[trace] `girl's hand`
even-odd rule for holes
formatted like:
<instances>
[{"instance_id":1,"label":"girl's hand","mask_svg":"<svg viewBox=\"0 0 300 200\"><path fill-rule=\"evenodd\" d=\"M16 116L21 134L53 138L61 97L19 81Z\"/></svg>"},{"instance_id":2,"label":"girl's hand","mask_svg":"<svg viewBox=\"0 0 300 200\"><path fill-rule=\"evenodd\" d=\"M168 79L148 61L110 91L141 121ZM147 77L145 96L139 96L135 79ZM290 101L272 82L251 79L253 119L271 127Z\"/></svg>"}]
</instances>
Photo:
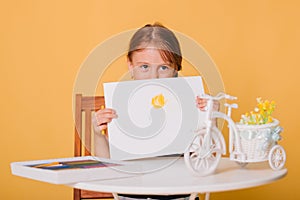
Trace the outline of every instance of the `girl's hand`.
<instances>
[{"instance_id":1,"label":"girl's hand","mask_svg":"<svg viewBox=\"0 0 300 200\"><path fill-rule=\"evenodd\" d=\"M206 111L207 101L207 99L201 98L198 96L196 98L196 107L200 109L202 111ZM213 109L214 111L218 111L220 106L220 105L219 101L214 101L213 104Z\"/></svg>"},{"instance_id":2,"label":"girl's hand","mask_svg":"<svg viewBox=\"0 0 300 200\"><path fill-rule=\"evenodd\" d=\"M117 115L115 110L109 108L105 108L100 110L99 110L94 114L93 118L92 122L93 120L94 129L96 133L100 133L103 130L107 129L107 123L109 123L113 120L111 119L117 118Z\"/></svg>"}]
</instances>

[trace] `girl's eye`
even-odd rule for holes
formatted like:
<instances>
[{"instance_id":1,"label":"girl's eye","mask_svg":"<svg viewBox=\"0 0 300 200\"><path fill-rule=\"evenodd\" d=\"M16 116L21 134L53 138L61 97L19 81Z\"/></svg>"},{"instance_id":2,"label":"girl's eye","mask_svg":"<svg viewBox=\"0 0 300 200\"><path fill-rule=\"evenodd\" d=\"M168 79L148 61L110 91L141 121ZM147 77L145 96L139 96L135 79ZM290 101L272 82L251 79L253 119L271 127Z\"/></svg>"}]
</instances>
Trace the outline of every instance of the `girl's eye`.
<instances>
[{"instance_id":1,"label":"girl's eye","mask_svg":"<svg viewBox=\"0 0 300 200\"><path fill-rule=\"evenodd\" d=\"M160 68L163 70L168 70L170 68L167 66L161 66Z\"/></svg>"},{"instance_id":2,"label":"girl's eye","mask_svg":"<svg viewBox=\"0 0 300 200\"><path fill-rule=\"evenodd\" d=\"M140 68L144 70L148 69L149 67L150 66L143 64L145 65L141 65Z\"/></svg>"}]
</instances>

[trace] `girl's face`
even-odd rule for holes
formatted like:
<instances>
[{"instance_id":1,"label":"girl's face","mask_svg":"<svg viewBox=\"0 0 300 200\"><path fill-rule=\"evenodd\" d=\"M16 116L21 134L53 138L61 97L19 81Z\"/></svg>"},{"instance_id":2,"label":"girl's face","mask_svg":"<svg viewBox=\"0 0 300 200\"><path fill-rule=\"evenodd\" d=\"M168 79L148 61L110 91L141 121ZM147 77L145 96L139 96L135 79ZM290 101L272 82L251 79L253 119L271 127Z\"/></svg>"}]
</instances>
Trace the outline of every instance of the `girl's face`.
<instances>
[{"instance_id":1,"label":"girl's face","mask_svg":"<svg viewBox=\"0 0 300 200\"><path fill-rule=\"evenodd\" d=\"M174 77L178 74L174 67L169 63L163 60L158 50L154 48L145 48L145 49L133 52L131 61L128 60L128 64L129 70L133 78L133 79L138 80L146 79L163 78L167 78Z\"/></svg>"}]
</instances>

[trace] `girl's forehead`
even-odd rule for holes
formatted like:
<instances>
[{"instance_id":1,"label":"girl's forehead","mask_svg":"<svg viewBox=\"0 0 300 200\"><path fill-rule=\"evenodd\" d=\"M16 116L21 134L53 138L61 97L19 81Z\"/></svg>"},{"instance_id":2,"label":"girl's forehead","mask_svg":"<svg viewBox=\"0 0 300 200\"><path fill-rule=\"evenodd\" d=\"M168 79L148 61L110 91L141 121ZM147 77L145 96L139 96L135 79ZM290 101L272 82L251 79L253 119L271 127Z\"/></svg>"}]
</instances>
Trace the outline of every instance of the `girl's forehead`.
<instances>
[{"instance_id":1,"label":"girl's forehead","mask_svg":"<svg viewBox=\"0 0 300 200\"><path fill-rule=\"evenodd\" d=\"M159 49L155 48L145 48L133 52L132 57L132 61L135 62L139 62L156 63L166 63L161 56Z\"/></svg>"}]
</instances>

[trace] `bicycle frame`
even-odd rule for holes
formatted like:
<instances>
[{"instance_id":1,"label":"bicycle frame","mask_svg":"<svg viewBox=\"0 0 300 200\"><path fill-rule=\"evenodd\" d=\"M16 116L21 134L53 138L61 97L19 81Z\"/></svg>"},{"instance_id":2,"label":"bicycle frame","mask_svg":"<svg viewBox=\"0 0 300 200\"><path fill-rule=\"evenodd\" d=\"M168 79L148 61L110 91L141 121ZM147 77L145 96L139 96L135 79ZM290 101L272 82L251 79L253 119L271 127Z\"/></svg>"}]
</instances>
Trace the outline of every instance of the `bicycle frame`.
<instances>
[{"instance_id":1,"label":"bicycle frame","mask_svg":"<svg viewBox=\"0 0 300 200\"><path fill-rule=\"evenodd\" d=\"M207 111L206 118L207 134L210 135L210 131L212 130L212 127L216 127L216 123L213 121L219 118L223 119L228 122L229 134L229 148L230 158L233 159L237 156L242 156L240 157L244 158L244 153L242 152L240 140L235 122L231 119L231 114L232 108L237 108L237 104L230 104L224 103L225 107L227 107L227 113L228 114L213 110L213 106L214 100L220 100L224 98L227 99L234 100L238 98L223 93L219 93L217 96L213 97L214 96L205 95L202 97L208 100L207 103Z\"/></svg>"}]
</instances>

